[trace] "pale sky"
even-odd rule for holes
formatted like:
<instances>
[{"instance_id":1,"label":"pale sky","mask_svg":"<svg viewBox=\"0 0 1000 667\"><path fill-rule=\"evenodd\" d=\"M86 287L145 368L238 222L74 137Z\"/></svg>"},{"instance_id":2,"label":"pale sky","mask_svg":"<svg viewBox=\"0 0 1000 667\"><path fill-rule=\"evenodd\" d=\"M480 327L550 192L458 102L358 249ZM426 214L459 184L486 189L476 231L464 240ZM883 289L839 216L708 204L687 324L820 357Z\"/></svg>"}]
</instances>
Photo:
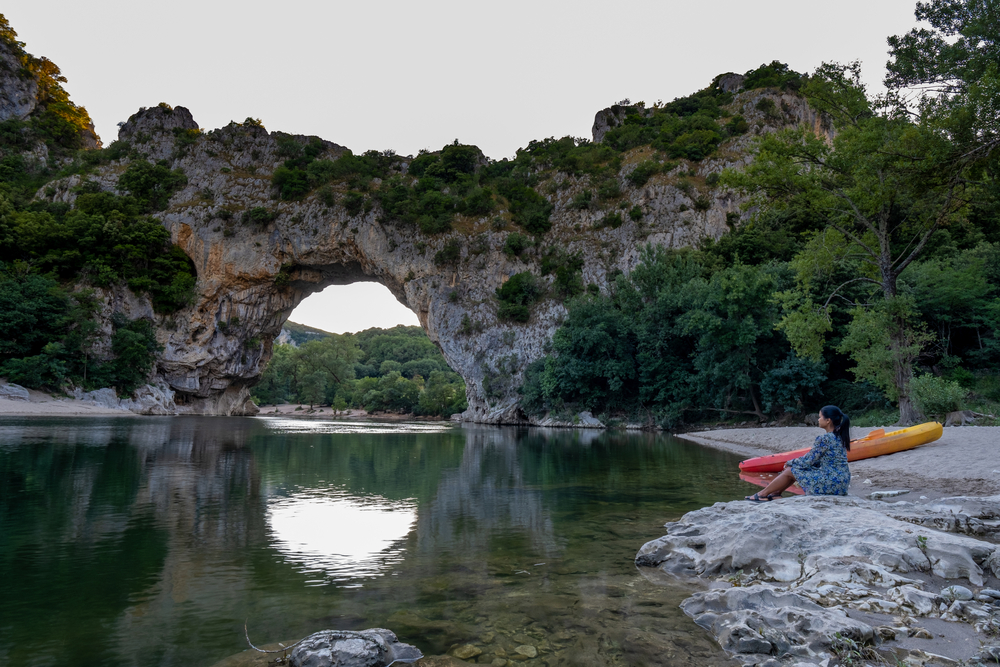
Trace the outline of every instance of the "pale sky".
<instances>
[{"instance_id":1,"label":"pale sky","mask_svg":"<svg viewBox=\"0 0 1000 667\"><path fill-rule=\"evenodd\" d=\"M533 139L571 135L589 138L595 112L620 100L668 101L704 88L719 72L743 72L777 58L799 71L810 72L823 61L862 60L868 85L878 87L885 67L887 35L906 33L913 25L914 0L840 0L834 4L796 0L617 0L511 0L491 3L468 0L411 0L243 2L175 0L171 3L117 0L83 3L76 0L16 0L2 9L30 53L47 56L62 68L72 100L87 107L105 144L117 137L117 125L141 107L163 102L188 107L201 127L208 130L250 117L260 118L268 129L320 136L356 151L391 148L404 155L424 148L435 150L455 139L478 145L492 159L510 156ZM364 319L398 304L384 287L377 303L369 292L354 300L345 288L332 288L303 302L292 320L337 332L365 329ZM358 317L318 324L321 309ZM317 305L336 292L336 309Z\"/></svg>"}]
</instances>

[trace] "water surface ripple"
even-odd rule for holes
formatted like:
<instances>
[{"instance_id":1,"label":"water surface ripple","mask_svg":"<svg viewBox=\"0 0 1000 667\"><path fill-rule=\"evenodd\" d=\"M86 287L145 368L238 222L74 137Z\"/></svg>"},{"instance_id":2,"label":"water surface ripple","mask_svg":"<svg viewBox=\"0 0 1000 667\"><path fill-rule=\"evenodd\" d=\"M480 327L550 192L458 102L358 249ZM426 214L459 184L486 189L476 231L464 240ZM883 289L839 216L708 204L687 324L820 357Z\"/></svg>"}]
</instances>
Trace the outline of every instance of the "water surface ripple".
<instances>
[{"instance_id":1,"label":"water surface ripple","mask_svg":"<svg viewBox=\"0 0 1000 667\"><path fill-rule=\"evenodd\" d=\"M387 627L431 656L468 642L479 649L478 663L540 665L720 665L733 663L676 607L691 591L677 582L647 580L631 563L637 549L686 511L743 494L733 457L662 435L418 424L380 424L259 418L7 418L0 420L0 578L6 598L0 608L0 661L5 665L237 665L246 619L255 643L291 640L324 628ZM538 657L523 661L515 649L533 645Z\"/></svg>"}]
</instances>

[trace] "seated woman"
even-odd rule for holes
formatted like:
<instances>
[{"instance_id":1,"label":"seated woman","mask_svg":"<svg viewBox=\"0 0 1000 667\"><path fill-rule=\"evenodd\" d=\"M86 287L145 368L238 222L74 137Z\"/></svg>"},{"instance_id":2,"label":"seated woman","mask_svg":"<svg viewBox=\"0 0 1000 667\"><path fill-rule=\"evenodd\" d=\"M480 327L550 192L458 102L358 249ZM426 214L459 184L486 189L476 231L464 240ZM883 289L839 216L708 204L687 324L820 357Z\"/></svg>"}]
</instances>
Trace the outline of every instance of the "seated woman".
<instances>
[{"instance_id":1,"label":"seated woman","mask_svg":"<svg viewBox=\"0 0 1000 667\"><path fill-rule=\"evenodd\" d=\"M851 477L846 454L850 447L850 419L838 407L830 405L819 410L818 425L827 432L818 437L810 451L800 457L786 462L783 471L762 491L744 498L754 502L764 502L779 498L788 487L797 482L807 495L847 495Z\"/></svg>"}]
</instances>

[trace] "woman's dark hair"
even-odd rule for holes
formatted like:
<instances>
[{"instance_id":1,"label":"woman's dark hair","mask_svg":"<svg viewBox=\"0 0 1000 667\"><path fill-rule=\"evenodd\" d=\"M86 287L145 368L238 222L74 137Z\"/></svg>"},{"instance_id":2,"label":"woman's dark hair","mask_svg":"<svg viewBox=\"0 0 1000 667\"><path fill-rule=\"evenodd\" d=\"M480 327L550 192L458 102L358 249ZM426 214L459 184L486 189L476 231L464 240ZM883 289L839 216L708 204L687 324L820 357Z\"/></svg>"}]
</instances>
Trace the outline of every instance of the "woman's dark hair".
<instances>
[{"instance_id":1,"label":"woman's dark hair","mask_svg":"<svg viewBox=\"0 0 1000 667\"><path fill-rule=\"evenodd\" d=\"M834 432L840 439L846 450L850 450L850 418L836 406L828 405L820 409L820 413L826 418L831 420L834 426Z\"/></svg>"}]
</instances>

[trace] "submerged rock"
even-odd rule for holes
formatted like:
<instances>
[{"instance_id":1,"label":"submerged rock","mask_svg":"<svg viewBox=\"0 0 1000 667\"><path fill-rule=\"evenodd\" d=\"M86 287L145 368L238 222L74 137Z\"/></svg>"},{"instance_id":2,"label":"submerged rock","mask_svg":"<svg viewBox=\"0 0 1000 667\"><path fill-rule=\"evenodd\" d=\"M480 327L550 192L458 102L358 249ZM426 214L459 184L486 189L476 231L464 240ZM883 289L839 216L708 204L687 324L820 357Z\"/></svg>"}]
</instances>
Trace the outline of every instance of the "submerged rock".
<instances>
[{"instance_id":1,"label":"submerged rock","mask_svg":"<svg viewBox=\"0 0 1000 667\"><path fill-rule=\"evenodd\" d=\"M320 631L302 640L294 649L288 658L292 667L386 667L392 663L412 663L422 658L422 653L414 646L399 642L395 634L388 629L376 628L358 632L330 630Z\"/></svg>"}]
</instances>

